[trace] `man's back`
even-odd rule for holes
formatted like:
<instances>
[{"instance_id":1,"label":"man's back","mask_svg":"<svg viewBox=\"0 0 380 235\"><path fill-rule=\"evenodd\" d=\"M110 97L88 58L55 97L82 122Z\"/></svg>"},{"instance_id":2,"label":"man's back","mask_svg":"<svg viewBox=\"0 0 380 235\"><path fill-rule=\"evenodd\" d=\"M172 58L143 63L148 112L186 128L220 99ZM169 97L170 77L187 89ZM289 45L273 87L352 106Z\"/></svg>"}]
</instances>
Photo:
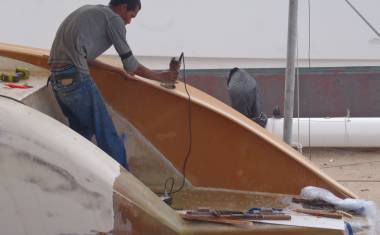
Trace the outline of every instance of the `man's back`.
<instances>
[{"instance_id":1,"label":"man's back","mask_svg":"<svg viewBox=\"0 0 380 235\"><path fill-rule=\"evenodd\" d=\"M88 68L87 61L93 60L104 52L113 44L118 52L121 54L130 52L130 49L125 39L126 29L122 18L114 12L110 7L101 5L86 5L72 12L62 23L58 30L52 47L49 62L49 64L73 64L77 67L79 71L88 72Z\"/></svg>"},{"instance_id":2,"label":"man's back","mask_svg":"<svg viewBox=\"0 0 380 235\"><path fill-rule=\"evenodd\" d=\"M255 117L259 115L260 104L257 98L257 85L256 80L252 77L244 70L238 69L232 74L228 85L228 90L230 95L232 107L237 110L241 113L250 118Z\"/></svg>"},{"instance_id":3,"label":"man's back","mask_svg":"<svg viewBox=\"0 0 380 235\"><path fill-rule=\"evenodd\" d=\"M267 126L266 125L267 119L266 114L262 113L261 108L262 104L260 92L258 85L254 77L252 77L249 73L242 69L235 68L231 70L228 81L228 89L231 101L232 107L247 117L251 119L263 127Z\"/></svg>"}]
</instances>

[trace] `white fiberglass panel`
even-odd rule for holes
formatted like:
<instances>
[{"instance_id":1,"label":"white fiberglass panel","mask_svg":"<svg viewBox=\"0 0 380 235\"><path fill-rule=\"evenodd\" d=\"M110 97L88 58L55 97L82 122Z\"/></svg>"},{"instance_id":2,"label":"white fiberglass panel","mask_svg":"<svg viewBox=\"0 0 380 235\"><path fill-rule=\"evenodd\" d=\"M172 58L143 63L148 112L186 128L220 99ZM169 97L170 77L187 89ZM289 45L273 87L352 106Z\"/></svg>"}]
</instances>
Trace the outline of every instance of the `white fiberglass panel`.
<instances>
[{"instance_id":1,"label":"white fiberglass panel","mask_svg":"<svg viewBox=\"0 0 380 235\"><path fill-rule=\"evenodd\" d=\"M120 166L103 152L90 142L57 121L37 111L16 102L0 98L0 105L0 225L3 234L27 234L31 235L74 234L94 234L111 231L114 225L113 198L113 186L115 179L120 173Z\"/></svg>"}]
</instances>

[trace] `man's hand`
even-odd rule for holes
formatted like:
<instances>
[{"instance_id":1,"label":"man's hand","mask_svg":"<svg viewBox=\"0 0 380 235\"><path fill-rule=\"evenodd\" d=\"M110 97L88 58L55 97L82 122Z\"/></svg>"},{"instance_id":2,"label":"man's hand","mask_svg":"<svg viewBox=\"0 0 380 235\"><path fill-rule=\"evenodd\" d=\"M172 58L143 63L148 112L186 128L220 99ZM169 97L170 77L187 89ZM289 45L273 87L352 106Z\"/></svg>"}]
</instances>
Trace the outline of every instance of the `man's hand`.
<instances>
[{"instance_id":1,"label":"man's hand","mask_svg":"<svg viewBox=\"0 0 380 235\"><path fill-rule=\"evenodd\" d=\"M135 72L135 74L136 74L142 77L153 80L165 83L173 83L177 80L179 67L180 66L174 67L174 62L173 64L173 70L166 71L160 72L153 71L140 64ZM178 68L176 71L175 68Z\"/></svg>"},{"instance_id":2,"label":"man's hand","mask_svg":"<svg viewBox=\"0 0 380 235\"><path fill-rule=\"evenodd\" d=\"M170 70L168 71L164 71L159 73L160 79L161 82L168 83L175 83L175 82L177 79L178 75L178 71L174 71Z\"/></svg>"},{"instance_id":3,"label":"man's hand","mask_svg":"<svg viewBox=\"0 0 380 235\"><path fill-rule=\"evenodd\" d=\"M136 78L134 76L123 69L121 72L122 77L125 79L131 79L136 80Z\"/></svg>"}]
</instances>

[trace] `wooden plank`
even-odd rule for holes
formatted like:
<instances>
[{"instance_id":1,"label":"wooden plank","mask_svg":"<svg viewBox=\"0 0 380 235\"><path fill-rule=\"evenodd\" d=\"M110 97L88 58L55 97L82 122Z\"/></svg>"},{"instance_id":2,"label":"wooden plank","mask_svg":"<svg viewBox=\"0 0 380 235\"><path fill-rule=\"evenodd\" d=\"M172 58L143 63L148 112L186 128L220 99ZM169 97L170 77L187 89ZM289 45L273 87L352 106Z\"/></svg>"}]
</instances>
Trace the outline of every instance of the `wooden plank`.
<instances>
[{"instance_id":1,"label":"wooden plank","mask_svg":"<svg viewBox=\"0 0 380 235\"><path fill-rule=\"evenodd\" d=\"M342 215L334 212L329 212L321 210L302 209L294 209L295 212L311 215L319 217L333 218L336 219L342 219Z\"/></svg>"}]
</instances>

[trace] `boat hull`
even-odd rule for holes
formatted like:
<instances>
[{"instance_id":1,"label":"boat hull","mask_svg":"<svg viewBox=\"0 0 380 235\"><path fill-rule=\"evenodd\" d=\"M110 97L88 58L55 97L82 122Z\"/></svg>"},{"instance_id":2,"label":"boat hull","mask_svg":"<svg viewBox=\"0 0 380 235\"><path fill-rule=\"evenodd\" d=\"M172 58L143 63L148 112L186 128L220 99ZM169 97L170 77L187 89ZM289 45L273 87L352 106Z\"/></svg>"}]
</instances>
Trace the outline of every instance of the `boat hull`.
<instances>
[{"instance_id":1,"label":"boat hull","mask_svg":"<svg viewBox=\"0 0 380 235\"><path fill-rule=\"evenodd\" d=\"M162 87L157 83L143 78L127 79L121 74L122 68L115 66L113 70L106 70L99 66L91 68L91 74L106 100L111 107L134 125L176 168L181 172L191 142L191 149L186 169L186 177L192 184L196 186L276 193L298 194L303 187L312 185L325 188L342 197L356 197L352 193L319 170L301 155L279 139L228 106L191 86L187 87L191 96L190 103L183 83L179 82L176 89L170 90ZM47 68L48 51L5 44L0 44L0 56L4 56ZM191 129L191 139L189 134Z\"/></svg>"}]
</instances>

